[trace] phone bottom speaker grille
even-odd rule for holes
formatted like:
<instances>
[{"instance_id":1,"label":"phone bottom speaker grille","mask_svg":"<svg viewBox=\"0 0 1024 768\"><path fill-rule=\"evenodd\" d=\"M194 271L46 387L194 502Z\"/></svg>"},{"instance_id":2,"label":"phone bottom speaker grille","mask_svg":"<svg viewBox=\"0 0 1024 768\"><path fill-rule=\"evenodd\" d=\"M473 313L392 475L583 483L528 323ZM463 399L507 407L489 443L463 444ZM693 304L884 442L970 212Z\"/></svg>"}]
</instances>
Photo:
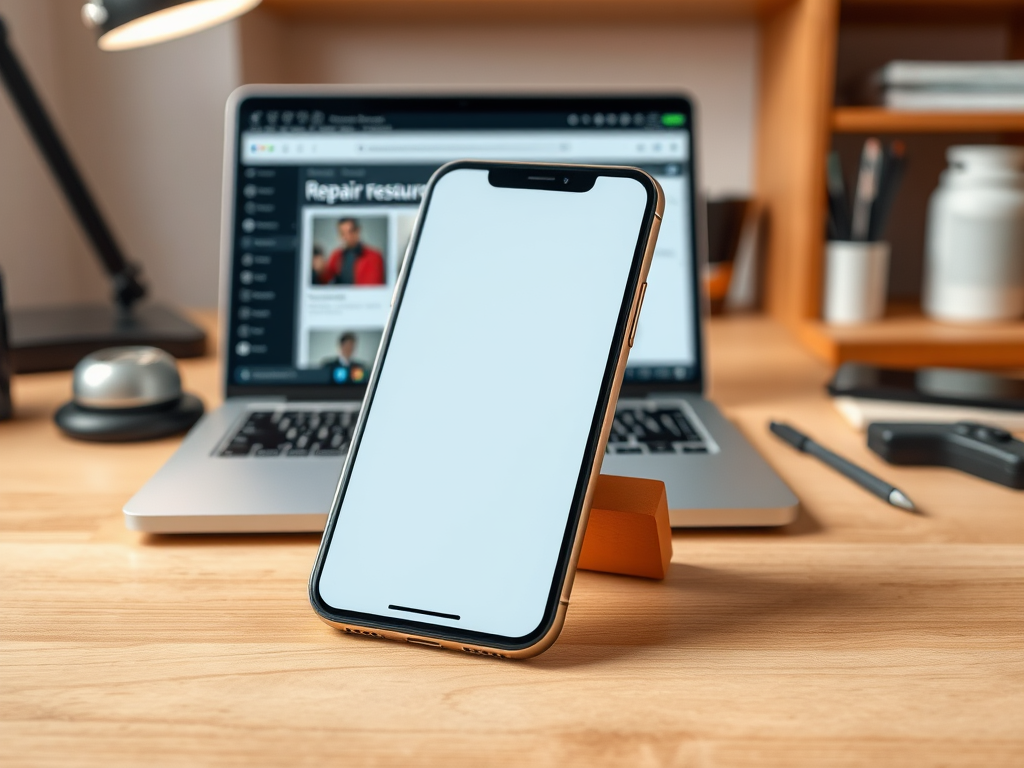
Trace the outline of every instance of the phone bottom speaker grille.
<instances>
[{"instance_id":1,"label":"phone bottom speaker grille","mask_svg":"<svg viewBox=\"0 0 1024 768\"><path fill-rule=\"evenodd\" d=\"M359 630L345 627L343 631L349 634L371 637L379 639L386 639L384 635L375 632L369 631Z\"/></svg>"},{"instance_id":2,"label":"phone bottom speaker grille","mask_svg":"<svg viewBox=\"0 0 1024 768\"><path fill-rule=\"evenodd\" d=\"M475 655L479 655L496 658L502 658L507 659L511 657L503 654L476 649L468 647L463 647L462 650L467 653Z\"/></svg>"}]
</instances>

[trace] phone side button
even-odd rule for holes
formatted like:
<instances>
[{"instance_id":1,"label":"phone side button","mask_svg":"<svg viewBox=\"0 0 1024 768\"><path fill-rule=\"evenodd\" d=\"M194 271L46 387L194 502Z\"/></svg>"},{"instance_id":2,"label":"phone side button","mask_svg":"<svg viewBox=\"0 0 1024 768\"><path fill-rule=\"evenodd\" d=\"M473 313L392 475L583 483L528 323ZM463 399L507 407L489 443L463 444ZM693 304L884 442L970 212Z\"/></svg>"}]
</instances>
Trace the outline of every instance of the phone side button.
<instances>
[{"instance_id":1,"label":"phone side button","mask_svg":"<svg viewBox=\"0 0 1024 768\"><path fill-rule=\"evenodd\" d=\"M646 281L641 286L639 299L628 338L628 345L631 349L633 346L639 318L648 284Z\"/></svg>"}]
</instances>

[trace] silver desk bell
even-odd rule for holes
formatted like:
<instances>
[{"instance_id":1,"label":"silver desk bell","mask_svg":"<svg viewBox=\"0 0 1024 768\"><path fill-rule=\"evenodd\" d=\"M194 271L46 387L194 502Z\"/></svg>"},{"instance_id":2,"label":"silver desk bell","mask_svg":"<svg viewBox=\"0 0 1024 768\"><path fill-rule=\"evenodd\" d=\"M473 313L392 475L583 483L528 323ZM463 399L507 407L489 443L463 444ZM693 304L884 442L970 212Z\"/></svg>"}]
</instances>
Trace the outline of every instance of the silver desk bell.
<instances>
[{"instance_id":1,"label":"silver desk bell","mask_svg":"<svg viewBox=\"0 0 1024 768\"><path fill-rule=\"evenodd\" d=\"M107 442L124 442L154 439L182 432L190 428L203 414L203 404L198 398L181 390L181 381L173 357L159 348L144 346L130 346L104 349L86 356L76 365L73 375L73 399L58 410L54 418L57 425L65 434L78 439Z\"/></svg>"}]
</instances>

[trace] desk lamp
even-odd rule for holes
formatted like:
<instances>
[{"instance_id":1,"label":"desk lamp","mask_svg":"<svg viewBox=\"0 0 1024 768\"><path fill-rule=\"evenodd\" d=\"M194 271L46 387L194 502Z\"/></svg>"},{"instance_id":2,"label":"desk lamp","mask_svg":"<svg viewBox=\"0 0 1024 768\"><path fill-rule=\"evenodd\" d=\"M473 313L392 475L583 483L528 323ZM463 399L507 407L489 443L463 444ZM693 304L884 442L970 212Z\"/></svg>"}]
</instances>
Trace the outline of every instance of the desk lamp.
<instances>
[{"instance_id":1,"label":"desk lamp","mask_svg":"<svg viewBox=\"0 0 1024 768\"><path fill-rule=\"evenodd\" d=\"M139 266L126 258L95 202L40 99L8 41L7 28L0 17L0 78L113 284L113 302L108 305L89 305L9 311L8 333L12 367L18 372L71 369L84 355L110 346L147 345L159 347L178 357L194 357L206 352L205 332L170 308L149 302L137 303L147 294ZM261 0L91 0L81 9L84 22L97 31L99 47L104 50L123 50L168 40L217 25L255 7Z\"/></svg>"}]
</instances>

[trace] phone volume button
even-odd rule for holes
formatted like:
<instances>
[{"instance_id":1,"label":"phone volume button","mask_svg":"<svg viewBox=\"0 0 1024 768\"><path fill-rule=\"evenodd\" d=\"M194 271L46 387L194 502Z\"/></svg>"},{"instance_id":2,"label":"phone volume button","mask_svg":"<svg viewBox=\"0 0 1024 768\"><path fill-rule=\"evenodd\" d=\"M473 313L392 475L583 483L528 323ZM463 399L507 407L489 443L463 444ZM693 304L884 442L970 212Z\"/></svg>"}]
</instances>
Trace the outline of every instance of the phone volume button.
<instances>
[{"instance_id":1,"label":"phone volume button","mask_svg":"<svg viewBox=\"0 0 1024 768\"><path fill-rule=\"evenodd\" d=\"M631 349L633 346L639 318L648 284L645 280L641 287L636 310L634 314L632 323L628 338L628 345Z\"/></svg>"}]
</instances>

